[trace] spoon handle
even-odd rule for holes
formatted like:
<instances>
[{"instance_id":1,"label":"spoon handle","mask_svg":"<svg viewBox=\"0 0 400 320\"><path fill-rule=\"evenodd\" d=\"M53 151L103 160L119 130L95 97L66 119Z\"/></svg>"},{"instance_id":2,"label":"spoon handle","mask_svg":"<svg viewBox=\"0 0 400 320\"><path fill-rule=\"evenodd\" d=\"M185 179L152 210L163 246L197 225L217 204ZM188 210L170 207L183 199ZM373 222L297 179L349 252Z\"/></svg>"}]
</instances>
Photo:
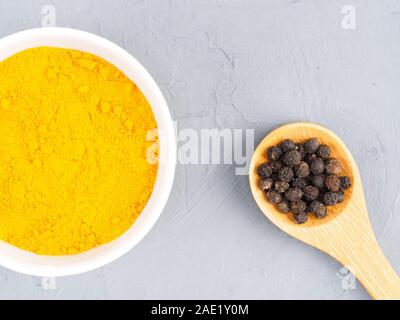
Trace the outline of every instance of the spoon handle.
<instances>
[{"instance_id":1,"label":"spoon handle","mask_svg":"<svg viewBox=\"0 0 400 320\"><path fill-rule=\"evenodd\" d=\"M400 299L400 279L386 258L377 244L375 246L371 246L356 258L351 259L352 261L355 275L363 285L367 291L368 291L372 298L380 300L393 299Z\"/></svg>"},{"instance_id":2,"label":"spoon handle","mask_svg":"<svg viewBox=\"0 0 400 320\"><path fill-rule=\"evenodd\" d=\"M349 269L353 274L362 284L372 298L380 300L396 299L400 299L400 279L383 253L374 236L372 229L368 227L355 230L351 233L343 234L336 242L335 246L330 248L328 253L334 257Z\"/></svg>"}]
</instances>

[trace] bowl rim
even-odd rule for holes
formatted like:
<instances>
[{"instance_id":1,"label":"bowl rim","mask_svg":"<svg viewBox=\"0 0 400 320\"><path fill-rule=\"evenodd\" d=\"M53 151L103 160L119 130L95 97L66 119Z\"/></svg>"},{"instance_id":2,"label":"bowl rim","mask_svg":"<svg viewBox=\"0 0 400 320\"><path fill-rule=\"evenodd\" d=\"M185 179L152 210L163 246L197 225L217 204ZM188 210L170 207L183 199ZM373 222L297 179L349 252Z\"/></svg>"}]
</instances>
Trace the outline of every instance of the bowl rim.
<instances>
[{"instance_id":1,"label":"bowl rim","mask_svg":"<svg viewBox=\"0 0 400 320\"><path fill-rule=\"evenodd\" d=\"M113 64L137 85L148 100L157 122L160 151L157 176L152 193L144 209L130 228L115 240L75 255L55 256L38 255L18 248L0 240L0 265L12 270L26 274L45 277L52 277L72 275L89 271L103 266L115 260L125 254L144 238L157 221L163 210L171 192L174 179L177 156L176 130L166 101L161 91L147 70L129 53L114 43L100 36L84 31L68 28L51 27L30 29L15 33L0 39L0 61L26 49L44 46L74 49L94 54Z\"/></svg>"}]
</instances>

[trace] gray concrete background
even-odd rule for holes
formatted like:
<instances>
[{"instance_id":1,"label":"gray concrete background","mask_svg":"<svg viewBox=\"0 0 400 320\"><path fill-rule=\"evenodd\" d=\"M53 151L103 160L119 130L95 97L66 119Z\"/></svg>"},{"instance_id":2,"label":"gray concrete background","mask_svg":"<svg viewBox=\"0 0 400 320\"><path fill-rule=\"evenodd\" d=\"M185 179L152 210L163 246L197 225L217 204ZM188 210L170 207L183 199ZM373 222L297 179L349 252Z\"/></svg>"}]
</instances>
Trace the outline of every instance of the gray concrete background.
<instances>
[{"instance_id":1,"label":"gray concrete background","mask_svg":"<svg viewBox=\"0 0 400 320\"><path fill-rule=\"evenodd\" d=\"M285 122L303 120L317 122L327 126L340 135L353 153L360 167L373 226L383 250L399 274L400 270L399 242L400 238L400 153L397 141L400 135L400 89L400 1L388 0L343 1L339 0L136 0L94 0L56 1L0 0L0 37L22 30L41 26L41 9L44 4L54 4L57 14L57 25L81 29L98 34L115 42L129 51L149 70L163 91L179 128L255 128L257 143L271 129ZM57 290L43 290L39 278L24 275L0 268L0 298L69 299L115 299L119 298L192 299L369 299L368 295L357 282L355 290L343 290L338 274L342 266L322 253L299 242L284 234L263 217L253 201L246 176L234 176L234 165L178 165L173 191L170 200L158 223L141 243L125 256L101 269L81 275L57 279ZM358 19L356 30L344 30L341 26L343 5L354 5Z\"/></svg>"}]
</instances>

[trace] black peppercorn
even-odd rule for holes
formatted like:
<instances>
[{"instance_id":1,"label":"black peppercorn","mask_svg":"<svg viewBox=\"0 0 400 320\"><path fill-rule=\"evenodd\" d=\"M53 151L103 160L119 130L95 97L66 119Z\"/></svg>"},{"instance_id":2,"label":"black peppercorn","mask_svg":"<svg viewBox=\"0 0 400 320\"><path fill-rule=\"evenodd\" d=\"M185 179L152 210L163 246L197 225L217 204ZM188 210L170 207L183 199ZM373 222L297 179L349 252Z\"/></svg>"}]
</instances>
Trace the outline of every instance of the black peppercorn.
<instances>
[{"instance_id":1,"label":"black peppercorn","mask_svg":"<svg viewBox=\"0 0 400 320\"><path fill-rule=\"evenodd\" d=\"M303 190L303 196L306 200L310 201L315 200L318 198L319 194L319 190L317 187L310 185L308 186L306 186Z\"/></svg>"},{"instance_id":2,"label":"black peppercorn","mask_svg":"<svg viewBox=\"0 0 400 320\"><path fill-rule=\"evenodd\" d=\"M323 203L322 203L318 201L312 201L310 205L310 211L318 218L324 218L327 214L327 210Z\"/></svg>"},{"instance_id":3,"label":"black peppercorn","mask_svg":"<svg viewBox=\"0 0 400 320\"><path fill-rule=\"evenodd\" d=\"M325 176L320 174L312 176L311 181L310 179L311 184L320 189L324 188L325 182Z\"/></svg>"},{"instance_id":4,"label":"black peppercorn","mask_svg":"<svg viewBox=\"0 0 400 320\"><path fill-rule=\"evenodd\" d=\"M306 149L305 151L304 145L300 144L297 144L295 148L295 151L296 149L299 153L301 157L301 159L305 159L304 158L307 154Z\"/></svg>"},{"instance_id":5,"label":"black peppercorn","mask_svg":"<svg viewBox=\"0 0 400 320\"><path fill-rule=\"evenodd\" d=\"M307 222L308 218L308 214L305 212L299 212L294 215L294 219L297 224L303 224Z\"/></svg>"},{"instance_id":6,"label":"black peppercorn","mask_svg":"<svg viewBox=\"0 0 400 320\"><path fill-rule=\"evenodd\" d=\"M264 163L260 165L257 170L257 174L262 178L267 178L271 176L273 172L273 170L271 164L267 163Z\"/></svg>"},{"instance_id":7,"label":"black peppercorn","mask_svg":"<svg viewBox=\"0 0 400 320\"><path fill-rule=\"evenodd\" d=\"M290 186L288 182L284 181L276 181L274 185L274 190L278 192L279 193L284 193Z\"/></svg>"},{"instance_id":8,"label":"black peppercorn","mask_svg":"<svg viewBox=\"0 0 400 320\"><path fill-rule=\"evenodd\" d=\"M280 171L283 166L283 163L281 161L277 160L275 161L270 162L271 166L273 171L276 172Z\"/></svg>"},{"instance_id":9,"label":"black peppercorn","mask_svg":"<svg viewBox=\"0 0 400 320\"><path fill-rule=\"evenodd\" d=\"M325 193L323 197L323 201L325 205L330 206L336 205L338 201L338 194L336 192L332 192L330 191L326 193Z\"/></svg>"},{"instance_id":10,"label":"black peppercorn","mask_svg":"<svg viewBox=\"0 0 400 320\"><path fill-rule=\"evenodd\" d=\"M281 194L275 191L271 190L266 193L267 199L273 204L277 204L281 202L283 198Z\"/></svg>"},{"instance_id":11,"label":"black peppercorn","mask_svg":"<svg viewBox=\"0 0 400 320\"><path fill-rule=\"evenodd\" d=\"M268 157L270 161L274 161L278 160L283 153L282 149L280 147L274 146L268 149Z\"/></svg>"},{"instance_id":12,"label":"black peppercorn","mask_svg":"<svg viewBox=\"0 0 400 320\"><path fill-rule=\"evenodd\" d=\"M308 176L310 174L310 170L309 166L306 162L302 161L300 164L294 167L294 171L296 176L300 178L304 178Z\"/></svg>"},{"instance_id":13,"label":"black peppercorn","mask_svg":"<svg viewBox=\"0 0 400 320\"><path fill-rule=\"evenodd\" d=\"M323 173L324 169L325 169L325 165L322 159L318 158L311 163L310 168L311 172L313 172L315 174L319 174Z\"/></svg>"},{"instance_id":14,"label":"black peppercorn","mask_svg":"<svg viewBox=\"0 0 400 320\"><path fill-rule=\"evenodd\" d=\"M296 200L298 201L294 201L290 202L290 204L291 208L294 213L305 212L306 210L306 203L302 200Z\"/></svg>"},{"instance_id":15,"label":"black peppercorn","mask_svg":"<svg viewBox=\"0 0 400 320\"><path fill-rule=\"evenodd\" d=\"M292 187L296 187L300 189L302 189L309 184L307 182L305 179L301 178L295 178L292 182L292 184L291 182Z\"/></svg>"},{"instance_id":16,"label":"black peppercorn","mask_svg":"<svg viewBox=\"0 0 400 320\"><path fill-rule=\"evenodd\" d=\"M331 174L338 175L340 174L342 170L340 162L336 159L334 158L330 158L332 159L328 159L325 164L325 169L327 173L327 174Z\"/></svg>"},{"instance_id":17,"label":"black peppercorn","mask_svg":"<svg viewBox=\"0 0 400 320\"><path fill-rule=\"evenodd\" d=\"M351 180L350 178L346 176L342 176L341 178L340 176L340 185L342 190L346 190L350 187L352 183L351 184Z\"/></svg>"},{"instance_id":18,"label":"black peppercorn","mask_svg":"<svg viewBox=\"0 0 400 320\"><path fill-rule=\"evenodd\" d=\"M282 160L287 166L292 167L296 166L297 165L301 162L301 154L296 150L292 150L285 153L284 154L282 158Z\"/></svg>"},{"instance_id":19,"label":"black peppercorn","mask_svg":"<svg viewBox=\"0 0 400 320\"><path fill-rule=\"evenodd\" d=\"M296 145L294 141L290 139L285 139L287 140L282 141L280 145L280 148L284 151L282 152L287 152L295 149Z\"/></svg>"},{"instance_id":20,"label":"black peppercorn","mask_svg":"<svg viewBox=\"0 0 400 320\"><path fill-rule=\"evenodd\" d=\"M297 201L301 199L303 195L303 193L301 189L294 187L296 188L290 188L285 192L285 196L288 200L292 202L293 201Z\"/></svg>"},{"instance_id":21,"label":"black peppercorn","mask_svg":"<svg viewBox=\"0 0 400 320\"><path fill-rule=\"evenodd\" d=\"M319 157L315 154L307 154L305 157L305 161L309 164L310 164Z\"/></svg>"},{"instance_id":22,"label":"black peppercorn","mask_svg":"<svg viewBox=\"0 0 400 320\"><path fill-rule=\"evenodd\" d=\"M320 143L318 139L316 138L312 138L310 139L309 139L304 143L304 147L307 152L311 154L315 153L318 149L320 145Z\"/></svg>"},{"instance_id":23,"label":"black peppercorn","mask_svg":"<svg viewBox=\"0 0 400 320\"><path fill-rule=\"evenodd\" d=\"M262 179L260 182L260 186L261 190L266 191L264 192L271 190L274 184L274 180L271 178L265 178L267 179Z\"/></svg>"},{"instance_id":24,"label":"black peppercorn","mask_svg":"<svg viewBox=\"0 0 400 320\"><path fill-rule=\"evenodd\" d=\"M284 199L279 203L277 204L279 205L277 205L280 212L286 214L290 212L291 210L290 204L288 200Z\"/></svg>"},{"instance_id":25,"label":"black peppercorn","mask_svg":"<svg viewBox=\"0 0 400 320\"><path fill-rule=\"evenodd\" d=\"M317 155L322 158L324 159L328 159L330 157L331 151L328 145L323 144L318 148L317 153Z\"/></svg>"},{"instance_id":26,"label":"black peppercorn","mask_svg":"<svg viewBox=\"0 0 400 320\"><path fill-rule=\"evenodd\" d=\"M288 182L291 181L294 175L294 174L293 170L289 167L283 167L279 172L279 178L280 180Z\"/></svg>"},{"instance_id":27,"label":"black peppercorn","mask_svg":"<svg viewBox=\"0 0 400 320\"><path fill-rule=\"evenodd\" d=\"M328 190L336 192L339 190L340 186L340 180L338 176L334 175L328 175L325 180L325 186L326 186Z\"/></svg>"}]
</instances>

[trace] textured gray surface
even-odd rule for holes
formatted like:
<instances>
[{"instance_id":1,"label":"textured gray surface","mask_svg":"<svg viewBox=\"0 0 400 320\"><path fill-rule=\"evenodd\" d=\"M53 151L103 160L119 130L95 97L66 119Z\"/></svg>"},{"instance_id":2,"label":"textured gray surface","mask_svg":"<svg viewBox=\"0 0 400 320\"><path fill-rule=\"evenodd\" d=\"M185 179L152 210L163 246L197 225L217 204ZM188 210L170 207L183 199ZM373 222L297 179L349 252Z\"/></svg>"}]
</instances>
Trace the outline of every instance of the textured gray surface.
<instances>
[{"instance_id":1,"label":"textured gray surface","mask_svg":"<svg viewBox=\"0 0 400 320\"><path fill-rule=\"evenodd\" d=\"M337 0L205 0L72 1L0 0L0 35L4 36L24 29L40 26L42 5L54 4L57 14L57 25L82 29L98 34L119 44L139 59L155 78L165 95L179 128L255 128L257 142L270 130L279 124L300 120L319 122L337 132L349 146L360 166L373 227L384 251L396 270L400 273L399 234L400 226L400 151L395 139L399 139L400 71L400 1L388 0L341 1ZM357 282L356 289L345 291L337 274L342 267L329 257L285 235L264 218L252 200L246 176L234 176L234 166L179 165L171 199L157 225L137 247L119 260L101 269L81 275L57 279L57 290L43 290L40 279L0 268L0 298L76 298L80 299L135 298L177 298L332 299L369 299L366 293ZM341 26L343 5L353 5L356 9L358 27L354 30L344 30Z\"/></svg>"}]
</instances>

